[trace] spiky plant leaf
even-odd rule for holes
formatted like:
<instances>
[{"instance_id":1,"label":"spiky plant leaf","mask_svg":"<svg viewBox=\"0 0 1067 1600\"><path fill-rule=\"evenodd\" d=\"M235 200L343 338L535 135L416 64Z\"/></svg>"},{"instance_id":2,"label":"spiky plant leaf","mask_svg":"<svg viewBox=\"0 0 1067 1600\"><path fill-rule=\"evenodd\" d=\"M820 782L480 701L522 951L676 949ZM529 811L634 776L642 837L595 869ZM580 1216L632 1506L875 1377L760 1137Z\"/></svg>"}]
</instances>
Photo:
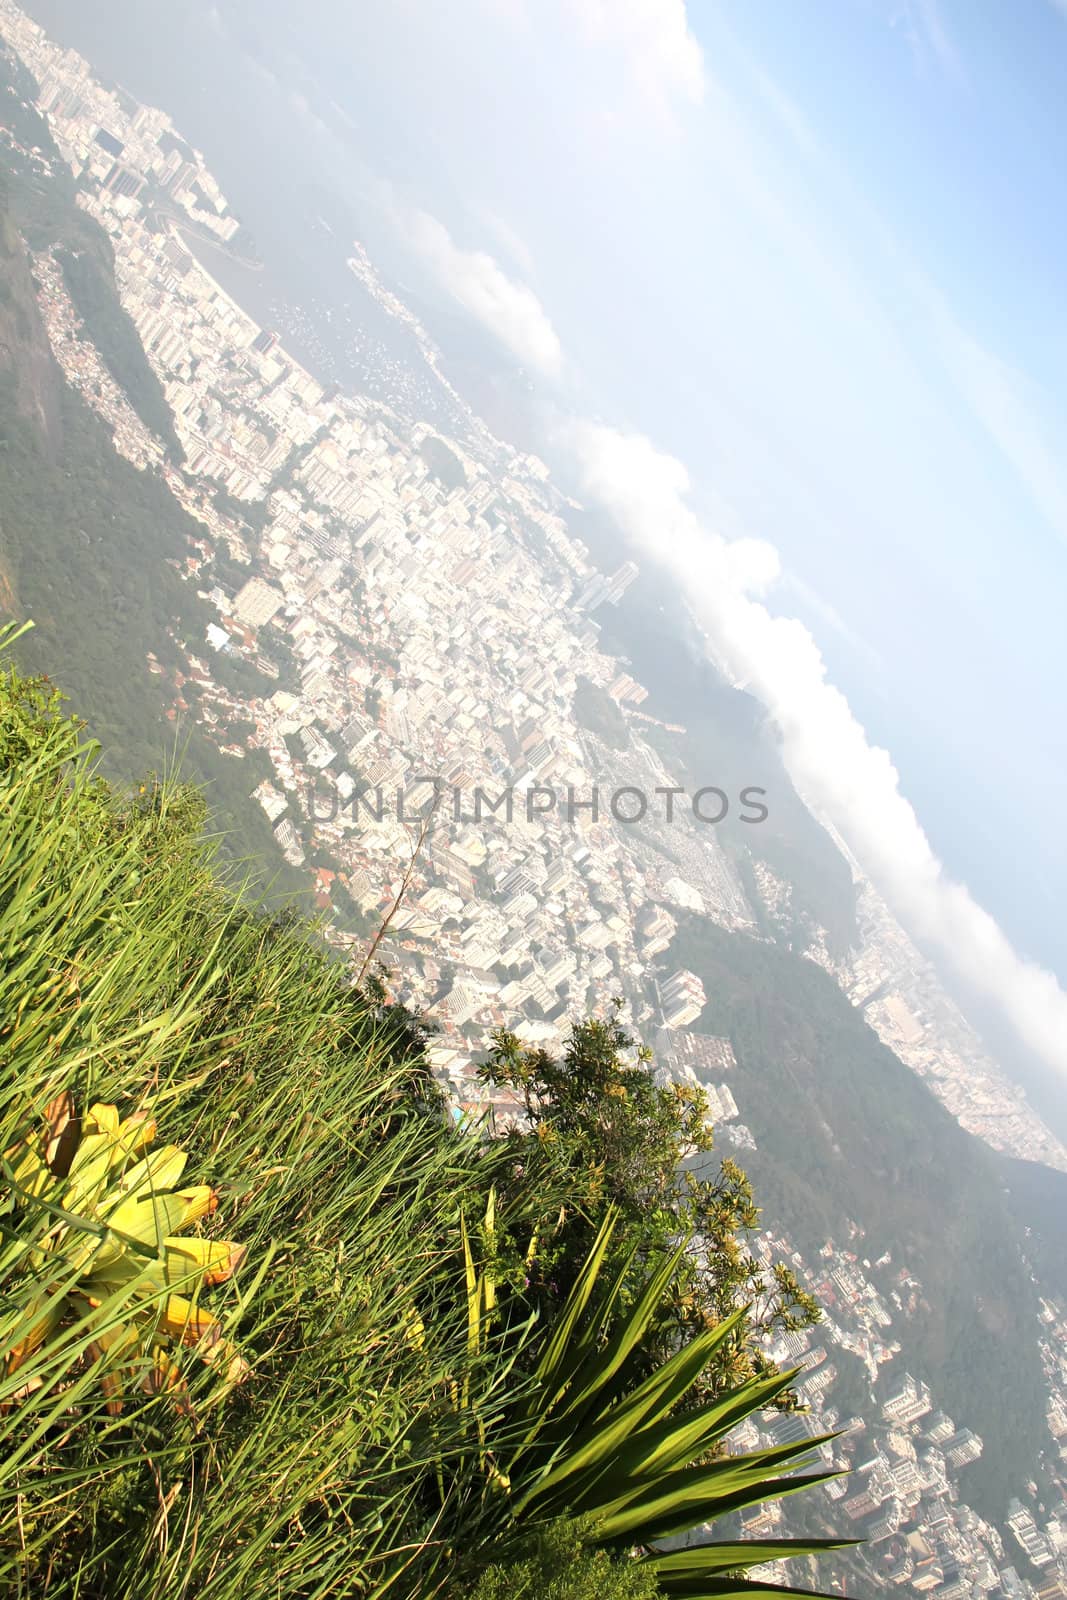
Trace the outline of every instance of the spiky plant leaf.
<instances>
[{"instance_id":1,"label":"spiky plant leaf","mask_svg":"<svg viewBox=\"0 0 1067 1600\"><path fill-rule=\"evenodd\" d=\"M715 1578L726 1572L740 1572L757 1565L808 1556L853 1546L855 1541L826 1539L802 1540L777 1539L761 1541L725 1541L717 1544L697 1545L644 1558L642 1564L654 1571L664 1591L673 1595L705 1593L702 1586L708 1578Z\"/></svg>"},{"instance_id":2,"label":"spiky plant leaf","mask_svg":"<svg viewBox=\"0 0 1067 1600\"><path fill-rule=\"evenodd\" d=\"M654 1561L656 1544L743 1509L804 1491L838 1475L830 1470L783 1476L782 1469L807 1466L824 1437L740 1455L723 1453L733 1427L771 1404L796 1376L795 1370L749 1380L693 1411L681 1405L715 1354L741 1328L747 1309L742 1307L714 1327L702 1330L637 1382L633 1376L648 1333L687 1246L684 1240L672 1258L657 1265L630 1306L624 1306L620 1278L632 1265L632 1258L606 1279L602 1276L617 1219L607 1216L536 1368L537 1389L515 1407L516 1444L496 1465L496 1481L505 1483L512 1532L564 1516L586 1516L598 1542L611 1549L646 1548ZM837 1547L836 1543L782 1541L774 1556L757 1553L765 1547L733 1540L684 1552L688 1560L663 1568L663 1592L690 1595L730 1593L721 1575L769 1560ZM464 1265L469 1284L478 1277L464 1232Z\"/></svg>"}]
</instances>

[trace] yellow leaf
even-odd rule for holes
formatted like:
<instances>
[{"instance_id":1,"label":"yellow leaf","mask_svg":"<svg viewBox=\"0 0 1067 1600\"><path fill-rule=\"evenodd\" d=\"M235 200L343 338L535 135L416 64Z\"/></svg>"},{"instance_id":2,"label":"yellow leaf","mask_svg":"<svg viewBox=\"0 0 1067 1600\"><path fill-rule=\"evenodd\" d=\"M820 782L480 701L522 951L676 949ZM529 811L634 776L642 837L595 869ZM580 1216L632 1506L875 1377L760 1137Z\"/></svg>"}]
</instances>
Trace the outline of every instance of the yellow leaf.
<instances>
[{"instance_id":1,"label":"yellow leaf","mask_svg":"<svg viewBox=\"0 0 1067 1600\"><path fill-rule=\"evenodd\" d=\"M164 1243L182 1224L186 1208L184 1200L178 1194L156 1193L124 1199L105 1215L111 1236L101 1248L98 1259L102 1266L131 1240L148 1247L157 1254L162 1254Z\"/></svg>"},{"instance_id":2,"label":"yellow leaf","mask_svg":"<svg viewBox=\"0 0 1067 1600\"><path fill-rule=\"evenodd\" d=\"M165 1146L155 1152L151 1152L131 1168L114 1186L116 1200L154 1193L158 1195L176 1189L188 1159L187 1153L175 1146Z\"/></svg>"},{"instance_id":3,"label":"yellow leaf","mask_svg":"<svg viewBox=\"0 0 1067 1600\"><path fill-rule=\"evenodd\" d=\"M91 1105L85 1119L86 1134L106 1134L114 1137L119 1132L120 1120L117 1108L113 1105L98 1103Z\"/></svg>"},{"instance_id":4,"label":"yellow leaf","mask_svg":"<svg viewBox=\"0 0 1067 1600\"><path fill-rule=\"evenodd\" d=\"M39 1347L58 1324L63 1312L64 1300L62 1296L54 1296L51 1301L39 1300L34 1308L27 1314L29 1318L35 1318L30 1327L18 1344L7 1354L4 1365L8 1375L16 1371L23 1361Z\"/></svg>"},{"instance_id":5,"label":"yellow leaf","mask_svg":"<svg viewBox=\"0 0 1067 1600\"><path fill-rule=\"evenodd\" d=\"M198 1238L171 1238L165 1240L165 1271L167 1280L187 1281L195 1274L199 1274L206 1285L214 1285L226 1281L238 1268L245 1256L245 1248L228 1242L206 1240Z\"/></svg>"},{"instance_id":6,"label":"yellow leaf","mask_svg":"<svg viewBox=\"0 0 1067 1600\"><path fill-rule=\"evenodd\" d=\"M211 1187L206 1185L199 1185L186 1188L176 1192L178 1197L182 1200L185 1207L179 1229L187 1227L191 1223L213 1212L217 1207L217 1198Z\"/></svg>"},{"instance_id":7,"label":"yellow leaf","mask_svg":"<svg viewBox=\"0 0 1067 1600\"><path fill-rule=\"evenodd\" d=\"M219 1328L217 1320L208 1312L197 1307L189 1300L182 1296L172 1294L168 1297L159 1325L161 1330L186 1345L192 1345Z\"/></svg>"}]
</instances>

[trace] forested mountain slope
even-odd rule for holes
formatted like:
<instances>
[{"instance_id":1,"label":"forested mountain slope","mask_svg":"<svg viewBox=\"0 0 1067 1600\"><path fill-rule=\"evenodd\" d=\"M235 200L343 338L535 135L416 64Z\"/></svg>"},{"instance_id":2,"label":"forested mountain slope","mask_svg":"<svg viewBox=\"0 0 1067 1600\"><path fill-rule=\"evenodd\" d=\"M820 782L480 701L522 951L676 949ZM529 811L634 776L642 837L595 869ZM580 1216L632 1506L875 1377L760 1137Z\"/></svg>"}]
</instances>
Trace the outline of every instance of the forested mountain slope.
<instances>
[{"instance_id":1,"label":"forested mountain slope","mask_svg":"<svg viewBox=\"0 0 1067 1600\"><path fill-rule=\"evenodd\" d=\"M200 528L172 495L158 470L139 470L117 453L106 424L67 382L53 358L38 308L29 252L74 239L82 252L76 269L81 292L91 297L93 329L104 328L102 356L111 351L115 370L124 373L128 396L150 397L146 415L155 417L163 395L117 297L107 236L76 204L74 185L59 171L49 174L8 143L0 154L0 615L36 624L17 649L27 667L54 675L104 748L106 769L128 783L182 761L183 772L208 782L212 812L234 855L254 856L292 892L304 887L284 866L265 818L247 799L255 783L253 757L238 764L220 755L193 724L167 719L169 699L147 659L153 653L166 673L183 662L171 636L201 639L213 613L170 562L183 560ZM49 154L51 143L44 123L23 117L12 132Z\"/></svg>"},{"instance_id":2,"label":"forested mountain slope","mask_svg":"<svg viewBox=\"0 0 1067 1600\"><path fill-rule=\"evenodd\" d=\"M731 1037L739 1065L731 1086L759 1148L745 1154L771 1227L783 1226L810 1261L828 1237L847 1246L849 1221L864 1230L856 1252L873 1260L887 1250L921 1280L922 1294L913 1316L894 1316L893 1334L903 1345L898 1362L930 1383L939 1405L986 1440L983 1458L966 1469L967 1493L988 1514L1001 1517L1012 1485L1032 1477L1042 1440L1047 1441L1043 1386L1036 1340L1037 1292L1026 1263L1027 1241L1019 1209L1008 1202L1005 1161L961 1127L924 1084L881 1042L822 967L777 945L727 932L702 919L688 918L671 953L702 978L709 1002L694 1027Z\"/></svg>"}]
</instances>

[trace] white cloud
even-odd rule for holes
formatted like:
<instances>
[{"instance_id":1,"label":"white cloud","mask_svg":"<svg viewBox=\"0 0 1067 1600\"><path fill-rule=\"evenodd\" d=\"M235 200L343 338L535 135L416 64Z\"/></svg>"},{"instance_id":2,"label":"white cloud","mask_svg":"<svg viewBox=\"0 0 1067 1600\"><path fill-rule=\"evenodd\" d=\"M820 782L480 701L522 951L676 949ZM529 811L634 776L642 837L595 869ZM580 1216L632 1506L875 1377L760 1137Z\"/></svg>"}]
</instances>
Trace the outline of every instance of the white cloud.
<instances>
[{"instance_id":1,"label":"white cloud","mask_svg":"<svg viewBox=\"0 0 1067 1600\"><path fill-rule=\"evenodd\" d=\"M704 58L700 44L690 30L684 0L554 0L480 0L483 8L533 39L535 33L552 40L555 52L568 38L586 49L589 59L581 64L586 93L595 102L607 88L625 110L625 121L641 120L667 133L676 132L679 112L702 101L705 88Z\"/></svg>"},{"instance_id":2,"label":"white cloud","mask_svg":"<svg viewBox=\"0 0 1067 1600\"><path fill-rule=\"evenodd\" d=\"M704 63L701 47L689 29L684 0L573 0L567 9L589 42L622 57L631 81L649 105L665 116L678 102L699 103L704 93Z\"/></svg>"},{"instance_id":3,"label":"white cloud","mask_svg":"<svg viewBox=\"0 0 1067 1600\"><path fill-rule=\"evenodd\" d=\"M842 693L828 681L825 665L812 635L796 620L774 616L758 598L778 569L774 551L757 540L726 541L704 528L686 502L689 480L684 466L639 435L627 435L600 424L576 423L568 429L568 443L580 464L586 493L600 502L648 555L674 574L729 672L748 685L769 710L781 734L787 767L803 795L834 823L913 933L936 946L960 975L995 1002L1023 1041L1060 1072L1067 1071L1067 997L1052 974L1020 958L992 917L976 903L965 887L947 877L901 788L888 752L871 745Z\"/></svg>"},{"instance_id":4,"label":"white cloud","mask_svg":"<svg viewBox=\"0 0 1067 1600\"><path fill-rule=\"evenodd\" d=\"M853 654L863 659L872 673L881 679L885 672L885 662L869 641L861 636L848 624L834 605L794 572L783 572L779 589L779 593L792 593L805 609L841 637L848 645Z\"/></svg>"},{"instance_id":5,"label":"white cloud","mask_svg":"<svg viewBox=\"0 0 1067 1600\"><path fill-rule=\"evenodd\" d=\"M558 378L562 369L562 351L558 335L538 298L529 287L508 276L493 257L486 252L465 250L456 245L445 225L424 211L413 211L403 220L407 239L443 289L525 366L547 377Z\"/></svg>"},{"instance_id":6,"label":"white cloud","mask_svg":"<svg viewBox=\"0 0 1067 1600\"><path fill-rule=\"evenodd\" d=\"M479 211L477 221L492 234L505 257L527 280L536 278L536 266L531 250L522 235L502 216L490 211Z\"/></svg>"}]
</instances>

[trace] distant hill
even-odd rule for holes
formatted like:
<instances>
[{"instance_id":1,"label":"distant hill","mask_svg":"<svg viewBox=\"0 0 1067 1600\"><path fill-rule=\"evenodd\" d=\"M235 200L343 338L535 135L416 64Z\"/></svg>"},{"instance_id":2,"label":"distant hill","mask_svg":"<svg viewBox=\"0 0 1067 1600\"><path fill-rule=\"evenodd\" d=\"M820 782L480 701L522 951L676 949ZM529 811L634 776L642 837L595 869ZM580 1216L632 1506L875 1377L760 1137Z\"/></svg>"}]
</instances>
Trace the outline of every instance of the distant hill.
<instances>
[{"instance_id":1,"label":"distant hill","mask_svg":"<svg viewBox=\"0 0 1067 1600\"><path fill-rule=\"evenodd\" d=\"M1001 1164L1008 1200L1016 1220L1026 1235L1025 1249L1039 1279L1039 1286L1050 1296L1067 1301L1067 1174L1033 1162L1004 1157Z\"/></svg>"},{"instance_id":2,"label":"distant hill","mask_svg":"<svg viewBox=\"0 0 1067 1600\"><path fill-rule=\"evenodd\" d=\"M578 678L574 701L574 713L578 723L600 738L614 750L625 750L629 744L629 732L625 717L618 705L607 692L584 676Z\"/></svg>"},{"instance_id":3,"label":"distant hill","mask_svg":"<svg viewBox=\"0 0 1067 1600\"><path fill-rule=\"evenodd\" d=\"M15 206L30 249L54 248L72 300L104 362L143 422L160 438L174 458L182 456L162 386L146 359L135 327L115 291L113 250L105 231L75 203L77 185L60 160L52 176L46 179L37 171L22 173L23 182L16 182ZM18 142L53 158L58 155L48 127L30 102L36 87L19 61L0 50L0 119ZM12 163L17 170L21 164L16 157Z\"/></svg>"},{"instance_id":4,"label":"distant hill","mask_svg":"<svg viewBox=\"0 0 1067 1600\"><path fill-rule=\"evenodd\" d=\"M1067 1193L1067 1179L1026 1163L1008 1164L960 1126L918 1077L884 1046L823 968L777 945L729 932L699 918L687 918L680 927L670 958L700 975L710 999L694 1027L730 1037L739 1063L730 1084L759 1150L743 1154L770 1226L788 1221L789 1235L810 1260L828 1236L847 1248L849 1219L865 1231L856 1253L875 1258L890 1249L896 1267L905 1263L923 1283L923 1304L911 1320L896 1314L891 1335L904 1347L892 1370L907 1368L930 1383L939 1405L986 1440L983 1457L965 1470L965 1494L984 1514L1002 1519L1009 1496L1034 1472L1039 1441L1045 1438L1044 1387L1036 1344L1037 1293L1024 1260L1024 1214L1039 1215L1050 1252L1056 1203Z\"/></svg>"},{"instance_id":5,"label":"distant hill","mask_svg":"<svg viewBox=\"0 0 1067 1600\"><path fill-rule=\"evenodd\" d=\"M158 474L139 471L116 453L108 428L64 379L54 360L39 313L27 251L76 234L91 247L95 273L111 261L110 245L101 229L76 206L72 183L45 177L10 148L0 149L0 616L36 623L17 651L29 670L53 673L105 748L107 771L126 783L169 767L180 753L184 772L207 783L212 810L232 856L254 857L292 893L305 893L306 884L286 867L264 816L247 798L262 772L254 756L239 762L223 757L190 721L179 729L164 717L168 697L146 659L152 651L167 673L183 663L170 633L201 640L214 613L167 561L186 557L189 535L202 531L175 500ZM121 330L124 319L113 275L94 279L98 322ZM45 124L23 105L13 120L6 95L2 106L22 142L52 150ZM124 344L128 371L155 380L142 349ZM0 54L0 81L12 65Z\"/></svg>"},{"instance_id":6,"label":"distant hill","mask_svg":"<svg viewBox=\"0 0 1067 1600\"><path fill-rule=\"evenodd\" d=\"M61 441L60 398L52 354L38 315L33 284L23 242L0 189L0 371L3 375L3 402L8 414L36 428L45 451L54 459Z\"/></svg>"}]
</instances>

